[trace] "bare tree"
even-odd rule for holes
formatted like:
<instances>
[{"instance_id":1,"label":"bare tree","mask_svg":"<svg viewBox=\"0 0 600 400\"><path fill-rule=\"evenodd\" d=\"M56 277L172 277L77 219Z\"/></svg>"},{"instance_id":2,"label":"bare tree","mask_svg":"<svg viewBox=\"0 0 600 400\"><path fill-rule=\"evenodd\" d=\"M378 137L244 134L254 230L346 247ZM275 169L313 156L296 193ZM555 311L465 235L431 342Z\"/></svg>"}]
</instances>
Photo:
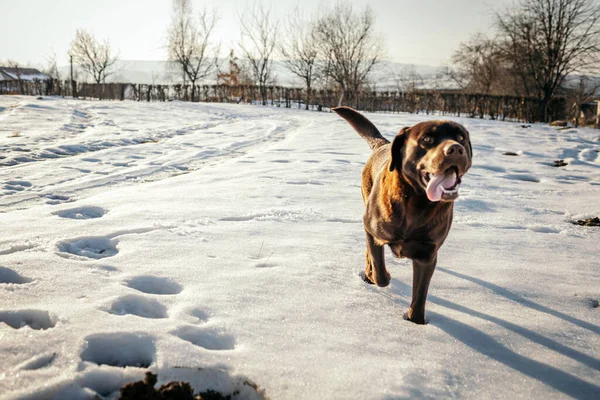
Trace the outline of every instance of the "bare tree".
<instances>
[{"instance_id":1,"label":"bare tree","mask_svg":"<svg viewBox=\"0 0 600 400\"><path fill-rule=\"evenodd\" d=\"M502 64L497 44L494 40L489 39L481 33L476 33L469 41L461 43L458 49L453 55L452 60L459 68L454 74L455 81L467 82L464 89L469 92L485 94L490 94L497 89L501 75Z\"/></svg>"},{"instance_id":2,"label":"bare tree","mask_svg":"<svg viewBox=\"0 0 600 400\"><path fill-rule=\"evenodd\" d=\"M47 66L45 72L51 79L58 81L61 79L57 64L56 58L56 54L53 50L52 53L47 57L46 58Z\"/></svg>"},{"instance_id":3,"label":"bare tree","mask_svg":"<svg viewBox=\"0 0 600 400\"><path fill-rule=\"evenodd\" d=\"M349 103L358 99L357 95L360 88L366 81L374 66L381 61L384 55L382 40L375 32L375 18L371 8L367 5L361 13L354 13L351 2L338 2L333 8L325 13L319 20L317 24L317 31L322 55L325 61L325 74L339 85L340 93L338 105L342 105L347 94Z\"/></svg>"},{"instance_id":4,"label":"bare tree","mask_svg":"<svg viewBox=\"0 0 600 400\"><path fill-rule=\"evenodd\" d=\"M422 75L418 73L414 65L410 64L411 65L406 66L399 70L395 69L392 73L392 76L396 84L398 91L408 93L413 93L423 88L424 84L424 79Z\"/></svg>"},{"instance_id":5,"label":"bare tree","mask_svg":"<svg viewBox=\"0 0 600 400\"><path fill-rule=\"evenodd\" d=\"M57 64L55 50L50 55L46 57L47 66L44 73L50 77L51 79L47 81L46 86L48 92L56 91L58 94L62 94L62 85L61 78Z\"/></svg>"},{"instance_id":6,"label":"bare tree","mask_svg":"<svg viewBox=\"0 0 600 400\"><path fill-rule=\"evenodd\" d=\"M311 99L312 88L316 81L320 76L317 60L319 53L319 47L315 20L308 21L300 12L297 7L293 13L289 15L286 27L287 34L280 45L280 52L288 69L302 80L306 89L305 109L308 111Z\"/></svg>"},{"instance_id":7,"label":"bare tree","mask_svg":"<svg viewBox=\"0 0 600 400\"><path fill-rule=\"evenodd\" d=\"M274 79L272 69L272 59L275 48L278 29L278 23L271 14L271 10L261 5L254 4L251 9L246 9L243 14L239 16L241 32L241 40L239 46L243 55L247 60L255 82L259 87L262 103L265 106L267 102L267 84Z\"/></svg>"},{"instance_id":8,"label":"bare tree","mask_svg":"<svg viewBox=\"0 0 600 400\"><path fill-rule=\"evenodd\" d=\"M470 80L469 74L464 70L455 66L443 65L438 69L438 73L441 78L447 81L454 83L458 89L462 90L466 90Z\"/></svg>"},{"instance_id":9,"label":"bare tree","mask_svg":"<svg viewBox=\"0 0 600 400\"><path fill-rule=\"evenodd\" d=\"M216 10L209 14L205 8L200 12L197 21L193 16L193 12L190 0L173 0L173 6L170 25L167 31L168 51L169 59L181 67L185 85L185 78L191 82L191 97L194 102L196 90L196 83L216 71L219 49L218 45L214 46L209 42L218 18Z\"/></svg>"},{"instance_id":10,"label":"bare tree","mask_svg":"<svg viewBox=\"0 0 600 400\"><path fill-rule=\"evenodd\" d=\"M419 91L423 89L424 83L424 79L422 75L418 73L414 65L411 64L400 69L394 69L390 72L394 80L396 88L400 93L404 93L406 96L407 105L411 113L418 113Z\"/></svg>"},{"instance_id":11,"label":"bare tree","mask_svg":"<svg viewBox=\"0 0 600 400\"><path fill-rule=\"evenodd\" d=\"M590 71L598 63L600 54L600 3L596 0L521 0L516 9L496 14L496 21L502 43L501 48L504 57L510 64L513 73L519 76L525 94L535 96L540 100L539 119L547 121L550 103L566 77L573 73Z\"/></svg>"},{"instance_id":12,"label":"bare tree","mask_svg":"<svg viewBox=\"0 0 600 400\"><path fill-rule=\"evenodd\" d=\"M163 79L162 74L153 70L151 72L151 85L154 86L161 80Z\"/></svg>"},{"instance_id":13,"label":"bare tree","mask_svg":"<svg viewBox=\"0 0 600 400\"><path fill-rule=\"evenodd\" d=\"M108 39L99 43L94 36L86 30L78 29L69 49L68 55L73 57L73 61L77 64L87 73L91 75L96 83L105 82L107 77L113 73L112 68L116 62L118 57L113 51Z\"/></svg>"}]
</instances>

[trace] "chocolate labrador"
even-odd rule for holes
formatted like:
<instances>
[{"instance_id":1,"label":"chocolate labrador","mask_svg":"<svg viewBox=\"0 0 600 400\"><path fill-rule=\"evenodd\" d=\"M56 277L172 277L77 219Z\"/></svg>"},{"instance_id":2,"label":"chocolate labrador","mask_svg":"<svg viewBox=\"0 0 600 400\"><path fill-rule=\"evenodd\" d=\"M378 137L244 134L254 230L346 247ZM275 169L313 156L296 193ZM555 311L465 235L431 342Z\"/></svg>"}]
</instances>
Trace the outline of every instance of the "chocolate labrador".
<instances>
[{"instance_id":1,"label":"chocolate labrador","mask_svg":"<svg viewBox=\"0 0 600 400\"><path fill-rule=\"evenodd\" d=\"M403 318L418 324L425 324L425 305L429 284L437 262L437 253L447 237L453 219L453 201L458 197L461 179L471 166L472 150L468 131L459 124L448 121L429 121L403 128L391 143L381 135L377 128L364 116L349 107L338 107L333 110L350 124L368 143L373 151L362 172L362 194L366 209L363 220L367 238L366 268L362 278L368 283L384 287L390 283L390 275L385 266L384 245L388 245L396 257L408 258L413 260L413 285L411 306Z\"/></svg>"}]
</instances>

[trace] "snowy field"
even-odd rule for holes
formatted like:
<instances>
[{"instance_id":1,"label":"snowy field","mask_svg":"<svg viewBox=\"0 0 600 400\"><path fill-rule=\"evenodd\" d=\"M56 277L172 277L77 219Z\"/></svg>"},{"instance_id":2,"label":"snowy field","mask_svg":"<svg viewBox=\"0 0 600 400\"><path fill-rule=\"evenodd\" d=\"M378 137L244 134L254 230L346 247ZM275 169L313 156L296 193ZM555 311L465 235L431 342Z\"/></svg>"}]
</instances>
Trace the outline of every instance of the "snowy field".
<instances>
[{"instance_id":1,"label":"snowy field","mask_svg":"<svg viewBox=\"0 0 600 400\"><path fill-rule=\"evenodd\" d=\"M385 289L365 285L358 275L364 266L363 207L360 192L360 173L370 151L366 143L338 115L271 108L213 104L106 102L0 96L0 399L62 399L115 398L121 384L142 378L147 368L158 373L160 383L175 379L189 380L196 390L216 389L242 399L258 397L251 381L270 399L393 399L426 398L505 399L600 398L600 228L574 226L570 221L600 215L600 131L588 129L559 130L546 126L454 118L470 130L474 151L473 167L464 179L450 234L440 253L427 304L428 325L418 326L401 319L410 302L412 273L409 260L396 260L385 250L393 282ZM367 114L388 138L402 127L428 119L420 115ZM550 165L561 158L570 165L558 169Z\"/></svg>"}]
</instances>

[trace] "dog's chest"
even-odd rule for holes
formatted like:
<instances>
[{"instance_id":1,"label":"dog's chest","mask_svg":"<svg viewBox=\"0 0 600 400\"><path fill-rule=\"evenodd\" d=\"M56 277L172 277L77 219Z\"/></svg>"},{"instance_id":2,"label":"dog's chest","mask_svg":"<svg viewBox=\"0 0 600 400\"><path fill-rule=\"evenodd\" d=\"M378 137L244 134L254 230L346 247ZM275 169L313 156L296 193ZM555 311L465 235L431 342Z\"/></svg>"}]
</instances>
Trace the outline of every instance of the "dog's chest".
<instances>
[{"instance_id":1,"label":"dog's chest","mask_svg":"<svg viewBox=\"0 0 600 400\"><path fill-rule=\"evenodd\" d=\"M451 216L427 213L423 214L416 213L412 215L399 214L395 215L389 220L374 218L367 220L365 217L365 227L375 238L380 245L388 244L396 254L394 247L398 249L397 255L405 242L433 242L442 243L445 239L448 233L451 222Z\"/></svg>"}]
</instances>

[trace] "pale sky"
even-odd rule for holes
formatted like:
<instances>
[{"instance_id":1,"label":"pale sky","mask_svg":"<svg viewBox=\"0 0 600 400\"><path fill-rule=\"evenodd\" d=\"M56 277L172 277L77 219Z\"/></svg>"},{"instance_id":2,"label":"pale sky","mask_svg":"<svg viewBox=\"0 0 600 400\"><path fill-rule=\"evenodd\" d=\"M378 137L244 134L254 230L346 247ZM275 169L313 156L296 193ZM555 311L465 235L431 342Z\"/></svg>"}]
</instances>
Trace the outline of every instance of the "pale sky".
<instances>
[{"instance_id":1,"label":"pale sky","mask_svg":"<svg viewBox=\"0 0 600 400\"><path fill-rule=\"evenodd\" d=\"M14 59L24 64L28 63L45 65L47 56L55 50L59 66L67 64L67 50L77 28L90 30L99 39L108 38L123 60L166 60L165 31L170 20L171 0L0 0L0 11L2 18L0 29L0 60ZM460 42L468 39L470 35L478 31L486 33L491 31L494 9L503 8L512 3L512 0L370 0L351 0L354 10L361 10L367 3L373 8L379 32L384 36L389 61L418 64L439 65L447 63ZM238 42L240 38L238 16L250 2L246 0L192 0L195 11L205 6L209 9L217 7L221 18L216 28L215 40L222 42L223 56ZM285 17L300 3L301 10L309 14L323 8L328 3L321 0L261 0L257 1L271 6L278 17Z\"/></svg>"}]
</instances>

